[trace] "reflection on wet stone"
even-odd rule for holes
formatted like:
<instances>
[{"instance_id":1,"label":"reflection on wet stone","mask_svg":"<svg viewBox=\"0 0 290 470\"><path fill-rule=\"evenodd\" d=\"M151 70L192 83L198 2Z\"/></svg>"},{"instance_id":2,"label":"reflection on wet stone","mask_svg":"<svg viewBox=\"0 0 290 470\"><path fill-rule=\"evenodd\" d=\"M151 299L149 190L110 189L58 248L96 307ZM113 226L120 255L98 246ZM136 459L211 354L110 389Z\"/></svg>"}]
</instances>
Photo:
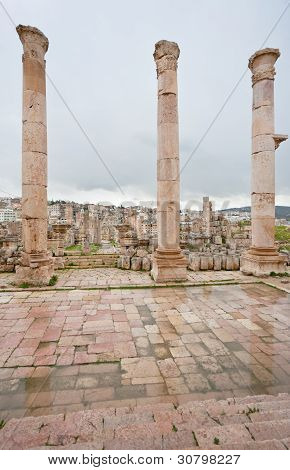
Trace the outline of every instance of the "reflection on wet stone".
<instances>
[{"instance_id":1,"label":"reflection on wet stone","mask_svg":"<svg viewBox=\"0 0 290 470\"><path fill-rule=\"evenodd\" d=\"M102 291L97 294L83 291L75 292L26 293L22 298L18 293L0 294L8 301L0 304L0 320L9 321L9 327L1 340L9 352L0 371L0 418L6 420L10 417L49 415L113 405L146 403L146 400L158 399L162 400L188 396L192 399L247 395L286 392L290 391L289 343L289 301L286 294L261 284L189 288L152 289L117 291ZM32 322L23 323L23 329L16 341L10 331L18 320L17 313L9 314L18 309L21 318L31 318ZM88 327L91 316L86 312L93 312L93 323L112 322L112 331ZM21 353L24 348L31 348L28 365L22 366L26 359ZM58 325L58 338L45 330L53 331L54 325ZM60 365L65 358L72 358L69 365ZM40 322L32 317L40 312L42 317ZM37 367L37 362L41 357L45 364ZM45 365L47 358L52 359L53 365ZM64 311L61 307L63 303L68 307ZM118 306L126 309L116 310ZM52 341L47 340L50 334Z\"/></svg>"}]
</instances>

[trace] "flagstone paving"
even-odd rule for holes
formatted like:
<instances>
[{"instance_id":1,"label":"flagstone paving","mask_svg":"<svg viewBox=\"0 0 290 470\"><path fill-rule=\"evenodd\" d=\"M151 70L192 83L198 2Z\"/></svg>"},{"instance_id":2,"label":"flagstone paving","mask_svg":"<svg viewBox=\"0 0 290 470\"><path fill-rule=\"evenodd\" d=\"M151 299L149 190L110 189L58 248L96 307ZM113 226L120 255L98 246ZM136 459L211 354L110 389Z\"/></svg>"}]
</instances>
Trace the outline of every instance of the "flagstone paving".
<instances>
[{"instance_id":1,"label":"flagstone paving","mask_svg":"<svg viewBox=\"0 0 290 470\"><path fill-rule=\"evenodd\" d=\"M5 422L12 417L48 415L108 407L133 406L160 401L202 400L212 398L219 399L261 394L273 394L290 391L290 371L289 294L261 283L217 286L92 290L28 291L0 292L0 416Z\"/></svg>"},{"instance_id":2,"label":"flagstone paving","mask_svg":"<svg viewBox=\"0 0 290 470\"><path fill-rule=\"evenodd\" d=\"M97 288L102 287L155 286L156 284L150 276L148 272L125 270L114 268L103 268L81 269L66 269L56 271L58 278L55 288ZM188 280L181 285L188 285L211 282L224 282L228 281L233 282L255 282L255 278L250 278L244 275L239 271L203 271L196 272L188 271ZM14 288L13 284L15 277L15 273L0 273L0 289L10 288Z\"/></svg>"}]
</instances>

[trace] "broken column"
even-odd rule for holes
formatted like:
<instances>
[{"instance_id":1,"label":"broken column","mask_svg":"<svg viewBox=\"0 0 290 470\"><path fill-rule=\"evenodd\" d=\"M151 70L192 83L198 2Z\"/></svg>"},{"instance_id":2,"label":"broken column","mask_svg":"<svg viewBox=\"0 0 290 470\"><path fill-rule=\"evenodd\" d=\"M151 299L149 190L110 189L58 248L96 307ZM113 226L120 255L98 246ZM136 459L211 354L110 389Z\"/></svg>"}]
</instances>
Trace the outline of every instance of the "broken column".
<instances>
[{"instance_id":1,"label":"broken column","mask_svg":"<svg viewBox=\"0 0 290 470\"><path fill-rule=\"evenodd\" d=\"M275 236L274 232L275 224L275 151L281 142L287 139L287 136L275 134L274 125L274 83L275 69L274 65L280 54L278 49L266 48L255 53L249 60L249 67L252 73L253 101L252 128L252 178L251 185L252 189L251 202L252 236L252 247L241 257L241 269L245 274L266 275L273 271L279 273L285 271L285 258L276 251L275 244Z\"/></svg>"},{"instance_id":2,"label":"broken column","mask_svg":"<svg viewBox=\"0 0 290 470\"><path fill-rule=\"evenodd\" d=\"M180 220L180 199L179 176L179 147L178 124L177 91L177 63L180 51L176 43L163 40L156 43L154 55L157 69L158 87L158 150L157 173L157 217L158 247L153 257L152 276L156 282L182 281L187 279L187 261L181 252L179 240Z\"/></svg>"},{"instance_id":3,"label":"broken column","mask_svg":"<svg viewBox=\"0 0 290 470\"><path fill-rule=\"evenodd\" d=\"M210 228L211 214L211 210L212 210L211 206L211 202L209 201L209 197L203 197L203 215L202 213L203 221L203 227L204 235L209 238L210 238L211 234Z\"/></svg>"},{"instance_id":4,"label":"broken column","mask_svg":"<svg viewBox=\"0 0 290 470\"><path fill-rule=\"evenodd\" d=\"M16 29L22 43L24 51L23 58L23 116L22 139L22 210L23 250L19 265L16 270L16 284L26 283L33 285L47 285L53 273L53 263L47 249L47 140L46 117L46 99L45 54L48 48L48 40L42 32L33 27L19 25Z\"/></svg>"},{"instance_id":5,"label":"broken column","mask_svg":"<svg viewBox=\"0 0 290 470\"><path fill-rule=\"evenodd\" d=\"M101 245L101 222L98 216L99 215L95 215L94 222L94 228L93 243Z\"/></svg>"}]
</instances>

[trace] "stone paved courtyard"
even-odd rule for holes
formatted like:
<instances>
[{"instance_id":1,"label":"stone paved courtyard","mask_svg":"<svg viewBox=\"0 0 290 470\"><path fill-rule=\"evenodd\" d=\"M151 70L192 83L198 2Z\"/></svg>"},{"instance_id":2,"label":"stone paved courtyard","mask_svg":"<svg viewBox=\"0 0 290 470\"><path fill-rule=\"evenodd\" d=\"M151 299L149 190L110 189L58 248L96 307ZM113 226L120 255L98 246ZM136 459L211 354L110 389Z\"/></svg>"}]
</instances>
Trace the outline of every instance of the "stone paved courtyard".
<instances>
[{"instance_id":1,"label":"stone paved courtyard","mask_svg":"<svg viewBox=\"0 0 290 470\"><path fill-rule=\"evenodd\" d=\"M248 284L186 287L91 290L16 291L0 293L0 365L0 418L6 422L10 417L49 415L96 408L143 405L148 403L167 402L182 403L187 400L217 399L262 394L276 394L290 391L290 370L289 297L287 293L263 284Z\"/></svg>"},{"instance_id":2,"label":"stone paved courtyard","mask_svg":"<svg viewBox=\"0 0 290 470\"><path fill-rule=\"evenodd\" d=\"M77 269L71 269L57 270L58 279L55 288L92 288L115 287L155 286L156 284L152 279L148 272L125 270L114 268L99 268ZM231 282L255 282L257 279L245 276L239 271L200 271L196 272L188 271L188 278L187 282L183 282L182 285L188 285L204 283ZM14 289L13 283L15 282L15 273L0 273L0 290L5 288ZM50 289L46 287L45 290Z\"/></svg>"}]
</instances>

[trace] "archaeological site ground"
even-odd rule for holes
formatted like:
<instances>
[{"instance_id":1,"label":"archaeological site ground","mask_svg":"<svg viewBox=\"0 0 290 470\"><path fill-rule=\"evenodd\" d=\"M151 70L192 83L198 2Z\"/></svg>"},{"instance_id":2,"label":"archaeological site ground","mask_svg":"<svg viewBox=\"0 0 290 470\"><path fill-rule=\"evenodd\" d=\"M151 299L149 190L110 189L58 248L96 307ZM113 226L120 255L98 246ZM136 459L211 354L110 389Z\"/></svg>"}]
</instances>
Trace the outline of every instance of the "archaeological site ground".
<instances>
[{"instance_id":1,"label":"archaeological site ground","mask_svg":"<svg viewBox=\"0 0 290 470\"><path fill-rule=\"evenodd\" d=\"M177 43L165 40L156 43L152 63L152 75L157 70L157 207L121 207L48 200L46 90L46 56L49 46L48 38L37 27L18 25L17 31L23 50L22 197L6 199L0 230L0 449L193 449L197 450L248 449L290 449L290 257L289 218L275 215L275 153L288 136L276 132L274 122L275 63L283 52L275 48L261 48L249 58L253 94L252 119L251 191L251 208L244 212L216 211L208 196L204 196L201 210L183 209L180 202L180 160L178 112L178 60L181 52Z\"/></svg>"}]
</instances>

